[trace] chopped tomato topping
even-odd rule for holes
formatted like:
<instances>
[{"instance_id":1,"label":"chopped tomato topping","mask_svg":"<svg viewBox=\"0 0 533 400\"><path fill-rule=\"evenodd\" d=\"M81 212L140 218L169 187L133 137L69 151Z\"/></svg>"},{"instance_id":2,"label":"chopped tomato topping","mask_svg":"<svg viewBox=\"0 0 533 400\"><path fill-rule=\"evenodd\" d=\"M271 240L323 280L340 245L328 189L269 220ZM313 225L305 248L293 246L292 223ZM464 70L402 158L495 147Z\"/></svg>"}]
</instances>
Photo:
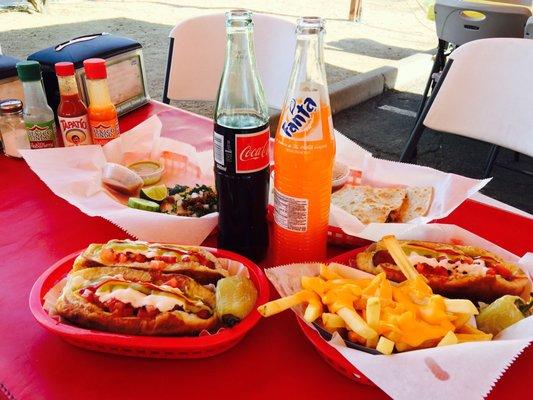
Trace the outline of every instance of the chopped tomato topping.
<instances>
[{"instance_id":1,"label":"chopped tomato topping","mask_svg":"<svg viewBox=\"0 0 533 400\"><path fill-rule=\"evenodd\" d=\"M177 257L173 256L156 256L155 259L161 261L165 263L172 264L176 263L177 259Z\"/></svg>"},{"instance_id":2,"label":"chopped tomato topping","mask_svg":"<svg viewBox=\"0 0 533 400\"><path fill-rule=\"evenodd\" d=\"M82 289L80 295L84 298L89 302L94 302L95 298L95 294L92 290L85 288L86 289Z\"/></svg>"},{"instance_id":3,"label":"chopped tomato topping","mask_svg":"<svg viewBox=\"0 0 533 400\"><path fill-rule=\"evenodd\" d=\"M165 268L166 267L166 263L162 261L158 260L151 260L150 263L150 268L152 269L156 269L161 270Z\"/></svg>"},{"instance_id":4,"label":"chopped tomato topping","mask_svg":"<svg viewBox=\"0 0 533 400\"><path fill-rule=\"evenodd\" d=\"M513 275L506 267L501 264L497 263L495 264L493 264L492 267L495 271L498 274L503 277L503 278L508 280L512 279Z\"/></svg>"},{"instance_id":5,"label":"chopped tomato topping","mask_svg":"<svg viewBox=\"0 0 533 400\"><path fill-rule=\"evenodd\" d=\"M486 275L491 276L495 276L496 274L496 272L494 268L488 268L486 272Z\"/></svg>"},{"instance_id":6,"label":"chopped tomato topping","mask_svg":"<svg viewBox=\"0 0 533 400\"><path fill-rule=\"evenodd\" d=\"M112 264L115 260L115 255L113 250L112 249L104 248L101 252L100 257L102 261L106 264Z\"/></svg>"},{"instance_id":7,"label":"chopped tomato topping","mask_svg":"<svg viewBox=\"0 0 533 400\"><path fill-rule=\"evenodd\" d=\"M132 306L116 299L112 299L107 301L103 304L110 310L108 311L118 316L123 317L128 316L132 316L134 312L134 310Z\"/></svg>"},{"instance_id":8,"label":"chopped tomato topping","mask_svg":"<svg viewBox=\"0 0 533 400\"><path fill-rule=\"evenodd\" d=\"M423 263L418 263L416 266L417 271L423 275L431 275L448 276L448 272L447 269L441 266L433 267L427 264Z\"/></svg>"},{"instance_id":9,"label":"chopped tomato topping","mask_svg":"<svg viewBox=\"0 0 533 400\"><path fill-rule=\"evenodd\" d=\"M152 318L156 316L159 312L159 310L154 306L148 305L144 307L143 307L138 310L137 315L140 318Z\"/></svg>"},{"instance_id":10,"label":"chopped tomato topping","mask_svg":"<svg viewBox=\"0 0 533 400\"><path fill-rule=\"evenodd\" d=\"M121 253L119 254L118 255L118 262L121 263L126 263L128 260L128 258L126 254Z\"/></svg>"},{"instance_id":11,"label":"chopped tomato topping","mask_svg":"<svg viewBox=\"0 0 533 400\"><path fill-rule=\"evenodd\" d=\"M178 287L178 283L176 279L176 278L173 277L164 283L164 285L167 285L176 288Z\"/></svg>"},{"instance_id":12,"label":"chopped tomato topping","mask_svg":"<svg viewBox=\"0 0 533 400\"><path fill-rule=\"evenodd\" d=\"M135 257L135 261L138 262L145 262L147 259L147 257L141 254L137 254Z\"/></svg>"}]
</instances>

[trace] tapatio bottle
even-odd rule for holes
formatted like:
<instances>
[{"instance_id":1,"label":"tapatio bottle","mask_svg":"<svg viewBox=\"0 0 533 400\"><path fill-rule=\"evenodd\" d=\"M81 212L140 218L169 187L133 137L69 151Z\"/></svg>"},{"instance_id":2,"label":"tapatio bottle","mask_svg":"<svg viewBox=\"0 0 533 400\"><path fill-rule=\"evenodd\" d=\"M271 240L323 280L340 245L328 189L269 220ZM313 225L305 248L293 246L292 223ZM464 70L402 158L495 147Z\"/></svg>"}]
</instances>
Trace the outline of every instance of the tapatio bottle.
<instances>
[{"instance_id":1,"label":"tapatio bottle","mask_svg":"<svg viewBox=\"0 0 533 400\"><path fill-rule=\"evenodd\" d=\"M262 85L259 78L254 54L252 13L244 10L237 10L226 13L227 45L225 63L218 94L215 116L214 137L215 180L218 194L219 223L218 246L239 253L255 261L261 260L265 255L268 245L268 233L267 214L269 179L269 114Z\"/></svg>"},{"instance_id":2,"label":"tapatio bottle","mask_svg":"<svg viewBox=\"0 0 533 400\"><path fill-rule=\"evenodd\" d=\"M60 102L57 111L59 126L65 147L92 144L91 137L88 121L87 108L79 97L73 62L59 62L55 64L55 70L58 80L60 95Z\"/></svg>"},{"instance_id":3,"label":"tapatio bottle","mask_svg":"<svg viewBox=\"0 0 533 400\"><path fill-rule=\"evenodd\" d=\"M56 128L53 111L48 105L43 87L40 64L36 61L21 61L16 64L17 72L23 86L25 100L24 104L23 113L24 122L28 137L31 149L51 148L56 147L57 140L56 133Z\"/></svg>"}]
</instances>

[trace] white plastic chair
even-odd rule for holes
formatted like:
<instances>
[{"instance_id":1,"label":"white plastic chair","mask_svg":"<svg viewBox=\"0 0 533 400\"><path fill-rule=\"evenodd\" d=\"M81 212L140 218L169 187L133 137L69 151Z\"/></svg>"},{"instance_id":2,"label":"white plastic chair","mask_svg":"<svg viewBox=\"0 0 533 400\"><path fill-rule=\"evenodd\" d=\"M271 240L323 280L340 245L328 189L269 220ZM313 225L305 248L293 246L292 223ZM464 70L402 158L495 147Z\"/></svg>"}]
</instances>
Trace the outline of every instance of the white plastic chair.
<instances>
[{"instance_id":1,"label":"white plastic chair","mask_svg":"<svg viewBox=\"0 0 533 400\"><path fill-rule=\"evenodd\" d=\"M170 33L170 43L165 84L163 95L163 102L167 103L171 100L215 100L217 93L223 68L226 42L225 14L219 13L185 20L174 27ZM295 43L295 24L279 18L261 14L253 14L254 28L254 44L257 64L269 106L280 109L282 107L294 57Z\"/></svg>"},{"instance_id":2,"label":"white plastic chair","mask_svg":"<svg viewBox=\"0 0 533 400\"><path fill-rule=\"evenodd\" d=\"M533 63L533 41L523 39L493 38L474 41L461 46L452 53L440 79L419 121L412 132L401 159L407 162L411 157L425 127L438 131L464 136L493 144L484 172L484 176L489 176L498 152L498 145L533 157L533 113L530 108L533 103L533 75L530 70Z\"/></svg>"},{"instance_id":3,"label":"white plastic chair","mask_svg":"<svg viewBox=\"0 0 533 400\"><path fill-rule=\"evenodd\" d=\"M424 91L422 100L417 113L417 120L425 105L430 89L434 87L440 73L444 67L447 58L451 51L446 51L450 47L455 48L471 41L476 40L495 37L511 37L520 38L524 37L524 30L528 18L532 15L531 6L531 0L436 0L434 8L436 29L438 40L437 54Z\"/></svg>"}]
</instances>

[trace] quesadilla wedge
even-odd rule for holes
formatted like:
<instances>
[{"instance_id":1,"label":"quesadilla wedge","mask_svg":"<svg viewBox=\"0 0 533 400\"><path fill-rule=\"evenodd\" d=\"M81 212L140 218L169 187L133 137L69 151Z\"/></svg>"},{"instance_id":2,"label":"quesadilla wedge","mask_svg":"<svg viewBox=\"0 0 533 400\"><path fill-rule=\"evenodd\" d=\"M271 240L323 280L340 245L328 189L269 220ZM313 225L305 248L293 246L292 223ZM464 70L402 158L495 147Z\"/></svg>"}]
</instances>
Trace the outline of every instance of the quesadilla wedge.
<instances>
[{"instance_id":1,"label":"quesadilla wedge","mask_svg":"<svg viewBox=\"0 0 533 400\"><path fill-rule=\"evenodd\" d=\"M368 186L347 186L332 194L331 199L332 203L358 218L365 225L373 222L380 223L388 222L387 221L391 212L400 208L402 205L406 196L406 190L401 188L375 188Z\"/></svg>"},{"instance_id":2,"label":"quesadilla wedge","mask_svg":"<svg viewBox=\"0 0 533 400\"><path fill-rule=\"evenodd\" d=\"M517 266L486 250L471 246L454 245L422 241L411 241L401 240L400 244L402 249L418 272L427 278L429 285L435 293L452 298L462 298L489 303L504 295L516 295L529 298L527 291L529 280L525 273ZM351 266L376 275L384 271L388 279L397 283L406 279L385 247L383 240L371 245L363 252L357 254L356 258L350 261Z\"/></svg>"}]
</instances>

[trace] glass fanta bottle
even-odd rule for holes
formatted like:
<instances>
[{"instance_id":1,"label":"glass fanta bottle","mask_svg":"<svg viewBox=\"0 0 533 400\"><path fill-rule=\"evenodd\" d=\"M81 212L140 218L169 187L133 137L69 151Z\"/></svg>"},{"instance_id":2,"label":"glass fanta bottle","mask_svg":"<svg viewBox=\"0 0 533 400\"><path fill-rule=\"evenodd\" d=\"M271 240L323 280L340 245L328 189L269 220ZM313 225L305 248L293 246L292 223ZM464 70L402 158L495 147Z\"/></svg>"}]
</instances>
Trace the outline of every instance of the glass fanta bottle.
<instances>
[{"instance_id":1,"label":"glass fanta bottle","mask_svg":"<svg viewBox=\"0 0 533 400\"><path fill-rule=\"evenodd\" d=\"M273 241L274 261L278 264L306 261L323 261L326 257L327 234L331 192L332 169L335 155L335 143L323 56L323 38L324 28L323 19L316 17L305 17L298 20L295 57L289 85L275 140L274 157L275 164L274 187L274 223Z\"/></svg>"}]
</instances>

